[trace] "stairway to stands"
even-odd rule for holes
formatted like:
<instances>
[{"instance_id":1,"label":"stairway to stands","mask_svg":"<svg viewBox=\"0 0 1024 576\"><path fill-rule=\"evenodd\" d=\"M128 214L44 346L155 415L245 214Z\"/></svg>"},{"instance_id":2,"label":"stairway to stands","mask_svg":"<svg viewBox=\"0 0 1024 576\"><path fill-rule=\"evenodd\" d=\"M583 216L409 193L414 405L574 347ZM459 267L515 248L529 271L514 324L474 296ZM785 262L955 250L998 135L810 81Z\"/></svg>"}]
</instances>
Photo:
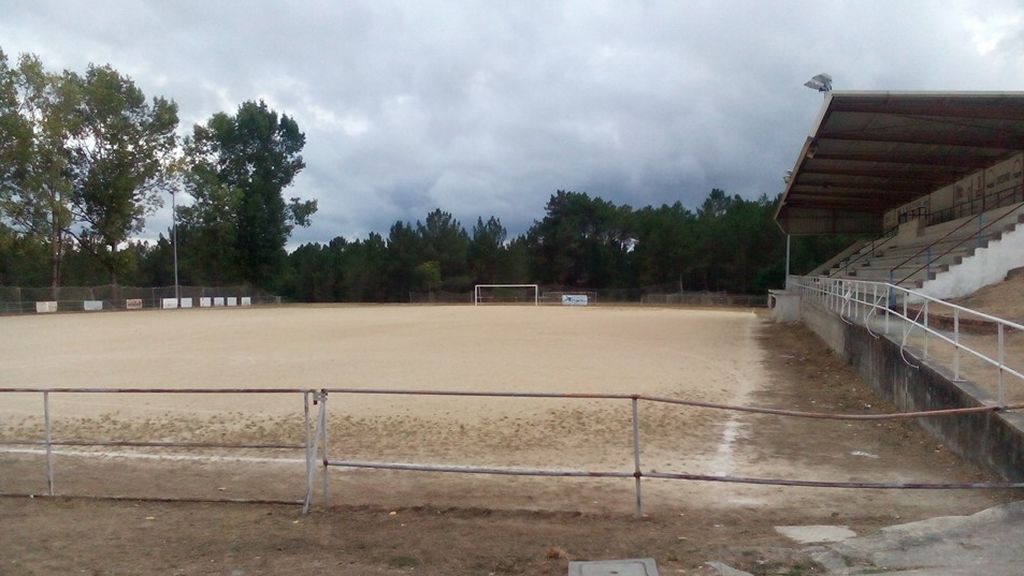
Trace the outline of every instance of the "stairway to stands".
<instances>
[{"instance_id":1,"label":"stairway to stands","mask_svg":"<svg viewBox=\"0 0 1024 576\"><path fill-rule=\"evenodd\" d=\"M1011 234L1024 235L1024 202L990 210L986 212L926 227L918 220L905 223L892 233L867 243L858 250L834 264L825 275L832 277L887 282L918 290L926 283L944 274L956 273L962 264L975 257L980 249L985 248Z\"/></svg>"}]
</instances>

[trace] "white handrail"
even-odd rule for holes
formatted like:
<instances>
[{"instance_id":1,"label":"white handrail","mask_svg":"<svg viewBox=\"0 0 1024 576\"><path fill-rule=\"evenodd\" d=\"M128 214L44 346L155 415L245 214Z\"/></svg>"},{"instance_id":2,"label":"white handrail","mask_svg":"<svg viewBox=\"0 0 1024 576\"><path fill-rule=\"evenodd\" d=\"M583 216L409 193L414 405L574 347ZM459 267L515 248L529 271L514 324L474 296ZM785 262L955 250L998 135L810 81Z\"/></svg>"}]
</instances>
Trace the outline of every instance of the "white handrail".
<instances>
[{"instance_id":1,"label":"white handrail","mask_svg":"<svg viewBox=\"0 0 1024 576\"><path fill-rule=\"evenodd\" d=\"M1003 324L1010 328L1018 330L1024 331L1024 325L955 304L922 293L889 283L883 282L842 278L841 281L869 285L875 285L884 287L905 293L914 297L932 301L947 307L971 314L998 324ZM831 281L841 280L838 278L833 278L825 276L809 277L794 276L791 278L802 279L806 278L814 280Z\"/></svg>"},{"instance_id":2,"label":"white handrail","mask_svg":"<svg viewBox=\"0 0 1024 576\"><path fill-rule=\"evenodd\" d=\"M1024 332L1024 325L944 301L891 283L843 278L839 279L821 276L811 277L790 276L788 285L821 294L825 306L833 310L838 300L840 308L836 311L844 322L849 323L844 316L843 307L857 304L869 307L872 312L877 309L885 309L886 323L890 315L904 320L910 325L900 345L901 351L905 345L906 338L914 327L922 329L925 338L924 357L927 358L927 339L931 334L954 347L954 364L955 378L959 379L959 354L962 349L999 370L998 403L1004 403L1004 392L1003 375L1008 374L1024 381L1024 373L1006 365L1004 350L1004 333L1007 328ZM996 324L999 336L997 360L960 342L959 333L961 312L979 317ZM929 302L954 309L954 334L952 338L929 326L927 309ZM924 301L923 311L925 315L923 323L910 316L906 306L907 299L916 298ZM867 299L867 287L884 288L886 301L885 305ZM891 294L901 295L904 305L902 311L892 305ZM862 314L863 323L867 326L871 313ZM858 298L861 293L865 294L865 299ZM918 311L919 318L922 311Z\"/></svg>"}]
</instances>

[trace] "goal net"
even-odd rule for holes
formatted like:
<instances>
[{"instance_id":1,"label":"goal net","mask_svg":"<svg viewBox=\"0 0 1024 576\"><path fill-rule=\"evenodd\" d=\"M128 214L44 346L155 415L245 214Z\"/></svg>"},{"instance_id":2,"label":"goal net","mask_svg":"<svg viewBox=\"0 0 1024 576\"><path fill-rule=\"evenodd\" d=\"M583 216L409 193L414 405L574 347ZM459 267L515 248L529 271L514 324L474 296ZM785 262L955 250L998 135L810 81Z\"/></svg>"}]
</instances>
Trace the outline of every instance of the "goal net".
<instances>
[{"instance_id":1,"label":"goal net","mask_svg":"<svg viewBox=\"0 0 1024 576\"><path fill-rule=\"evenodd\" d=\"M538 306L540 300L538 284L480 284L474 286L474 293L473 297L474 305L512 303L531 303Z\"/></svg>"}]
</instances>

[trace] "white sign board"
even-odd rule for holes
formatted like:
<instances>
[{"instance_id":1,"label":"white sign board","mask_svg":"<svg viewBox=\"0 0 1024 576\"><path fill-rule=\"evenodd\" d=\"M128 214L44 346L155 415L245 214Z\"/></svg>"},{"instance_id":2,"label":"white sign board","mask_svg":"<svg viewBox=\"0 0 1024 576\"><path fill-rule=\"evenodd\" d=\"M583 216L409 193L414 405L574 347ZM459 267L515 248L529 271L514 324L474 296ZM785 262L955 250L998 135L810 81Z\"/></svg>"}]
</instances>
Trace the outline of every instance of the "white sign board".
<instances>
[{"instance_id":1,"label":"white sign board","mask_svg":"<svg viewBox=\"0 0 1024 576\"><path fill-rule=\"evenodd\" d=\"M252 306L251 297L241 297L241 306Z\"/></svg>"},{"instance_id":2,"label":"white sign board","mask_svg":"<svg viewBox=\"0 0 1024 576\"><path fill-rule=\"evenodd\" d=\"M180 307L183 308L193 308L193 299L191 298L181 298L180 301Z\"/></svg>"},{"instance_id":3,"label":"white sign board","mask_svg":"<svg viewBox=\"0 0 1024 576\"><path fill-rule=\"evenodd\" d=\"M134 299L126 299L126 309L131 310L139 310L143 309L143 300L138 298Z\"/></svg>"},{"instance_id":4,"label":"white sign board","mask_svg":"<svg viewBox=\"0 0 1024 576\"><path fill-rule=\"evenodd\" d=\"M225 304L225 298L223 297L214 297L213 300L213 305L216 307L224 306Z\"/></svg>"},{"instance_id":5,"label":"white sign board","mask_svg":"<svg viewBox=\"0 0 1024 576\"><path fill-rule=\"evenodd\" d=\"M229 306L237 306L238 302L237 301L237 297L227 297L226 300L226 305Z\"/></svg>"},{"instance_id":6,"label":"white sign board","mask_svg":"<svg viewBox=\"0 0 1024 576\"><path fill-rule=\"evenodd\" d=\"M201 297L200 300L200 307L211 307L212 305L212 299L209 297Z\"/></svg>"},{"instance_id":7,"label":"white sign board","mask_svg":"<svg viewBox=\"0 0 1024 576\"><path fill-rule=\"evenodd\" d=\"M174 309L178 307L177 299L173 298L162 298L162 309Z\"/></svg>"},{"instance_id":8,"label":"white sign board","mask_svg":"<svg viewBox=\"0 0 1024 576\"><path fill-rule=\"evenodd\" d=\"M57 312L57 301L36 301L36 313L50 313Z\"/></svg>"},{"instance_id":9,"label":"white sign board","mask_svg":"<svg viewBox=\"0 0 1024 576\"><path fill-rule=\"evenodd\" d=\"M561 298L562 298L562 305L575 306L584 306L588 305L588 296L586 295L563 294Z\"/></svg>"},{"instance_id":10,"label":"white sign board","mask_svg":"<svg viewBox=\"0 0 1024 576\"><path fill-rule=\"evenodd\" d=\"M103 309L103 302L98 300L84 300L83 303L83 311L99 311Z\"/></svg>"}]
</instances>

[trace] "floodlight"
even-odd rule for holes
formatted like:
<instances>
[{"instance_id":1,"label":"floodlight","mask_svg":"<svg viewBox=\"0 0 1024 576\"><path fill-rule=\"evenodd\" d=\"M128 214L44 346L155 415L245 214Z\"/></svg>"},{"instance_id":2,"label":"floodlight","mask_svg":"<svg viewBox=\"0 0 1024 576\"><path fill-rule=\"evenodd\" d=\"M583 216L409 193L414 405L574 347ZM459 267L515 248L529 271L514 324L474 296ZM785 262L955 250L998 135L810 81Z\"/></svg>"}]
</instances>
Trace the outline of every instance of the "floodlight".
<instances>
[{"instance_id":1,"label":"floodlight","mask_svg":"<svg viewBox=\"0 0 1024 576\"><path fill-rule=\"evenodd\" d=\"M808 81L804 83L804 86L822 92L828 92L832 90L832 77L826 73L821 73L813 77Z\"/></svg>"}]
</instances>

